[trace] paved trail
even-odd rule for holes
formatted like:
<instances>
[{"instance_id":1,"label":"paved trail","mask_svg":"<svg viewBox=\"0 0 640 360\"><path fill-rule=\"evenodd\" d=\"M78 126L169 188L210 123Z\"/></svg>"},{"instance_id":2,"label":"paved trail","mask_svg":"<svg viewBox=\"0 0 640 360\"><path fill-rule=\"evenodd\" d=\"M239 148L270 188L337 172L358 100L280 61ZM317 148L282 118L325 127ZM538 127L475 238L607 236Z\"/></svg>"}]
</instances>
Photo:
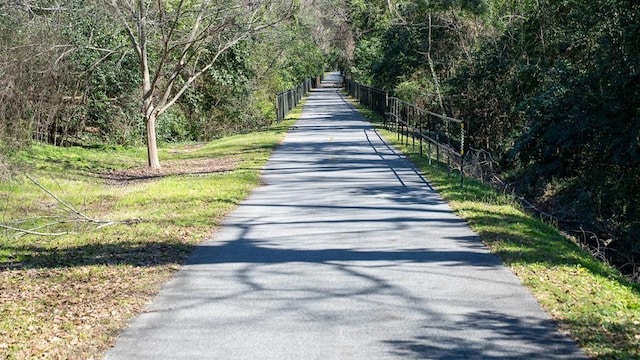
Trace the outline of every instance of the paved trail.
<instances>
[{"instance_id":1,"label":"paved trail","mask_svg":"<svg viewBox=\"0 0 640 360\"><path fill-rule=\"evenodd\" d=\"M107 359L390 359L576 359L584 357L572 342L560 335L547 315L513 275L499 262L405 159L381 139L360 114L355 111L335 89L314 90L306 104L302 118L273 155L264 171L264 183L233 213L214 237L197 248L188 264L162 290L152 305L124 331L115 347L107 352Z\"/></svg>"}]
</instances>

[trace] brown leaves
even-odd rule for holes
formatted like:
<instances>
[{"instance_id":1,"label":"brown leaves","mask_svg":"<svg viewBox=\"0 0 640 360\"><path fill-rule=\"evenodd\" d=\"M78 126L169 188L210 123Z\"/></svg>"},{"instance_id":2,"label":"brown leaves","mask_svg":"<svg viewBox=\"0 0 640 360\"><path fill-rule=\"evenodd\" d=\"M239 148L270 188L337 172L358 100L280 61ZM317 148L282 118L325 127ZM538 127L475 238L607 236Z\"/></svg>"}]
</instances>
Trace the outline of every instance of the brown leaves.
<instances>
[{"instance_id":1,"label":"brown leaves","mask_svg":"<svg viewBox=\"0 0 640 360\"><path fill-rule=\"evenodd\" d=\"M161 268L138 268L130 266L88 266L79 268L61 269L15 270L2 272L0 284L0 336L0 358L9 352L18 358L27 357L62 358L87 358L100 354L109 344L109 337L105 334L112 334L122 327L128 319L138 313L172 270Z\"/></svg>"}]
</instances>

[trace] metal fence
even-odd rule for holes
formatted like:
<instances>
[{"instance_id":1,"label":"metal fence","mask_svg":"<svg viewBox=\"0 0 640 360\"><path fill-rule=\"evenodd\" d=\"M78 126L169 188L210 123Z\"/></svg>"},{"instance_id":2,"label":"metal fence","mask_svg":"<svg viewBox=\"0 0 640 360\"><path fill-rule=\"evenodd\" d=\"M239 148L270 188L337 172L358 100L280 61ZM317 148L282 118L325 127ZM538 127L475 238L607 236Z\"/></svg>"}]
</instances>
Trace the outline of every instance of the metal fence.
<instances>
[{"instance_id":1,"label":"metal fence","mask_svg":"<svg viewBox=\"0 0 640 360\"><path fill-rule=\"evenodd\" d=\"M317 86L314 79L310 78L305 80L300 83L295 87L289 90L277 94L276 104L277 120L278 123L284 120L286 116L292 109L296 107L302 98L309 92L311 88Z\"/></svg>"},{"instance_id":2,"label":"metal fence","mask_svg":"<svg viewBox=\"0 0 640 360\"><path fill-rule=\"evenodd\" d=\"M463 180L464 170L465 122L462 120L435 113L391 96L386 92L357 83L350 79L346 79L345 84L347 92L362 104L383 117L385 127L397 132L398 140L407 146L411 145L415 151L417 147L421 156L427 156L430 165L440 166L440 164L446 164L447 171L451 174L452 169L459 172L461 185Z\"/></svg>"},{"instance_id":3,"label":"metal fence","mask_svg":"<svg viewBox=\"0 0 640 360\"><path fill-rule=\"evenodd\" d=\"M381 116L385 117L387 112L388 104L388 93L382 90L363 85L346 78L344 81L344 85L346 90L350 96L358 100L363 105L367 107Z\"/></svg>"},{"instance_id":4,"label":"metal fence","mask_svg":"<svg viewBox=\"0 0 640 360\"><path fill-rule=\"evenodd\" d=\"M446 169L450 173L453 168L459 172L461 184L463 180L464 140L464 121L436 113L423 109L394 97L389 97L388 104L388 112L385 118L385 125L397 132L399 141L407 146L411 145L414 150L418 148L421 156L427 156L430 165L446 164Z\"/></svg>"}]
</instances>

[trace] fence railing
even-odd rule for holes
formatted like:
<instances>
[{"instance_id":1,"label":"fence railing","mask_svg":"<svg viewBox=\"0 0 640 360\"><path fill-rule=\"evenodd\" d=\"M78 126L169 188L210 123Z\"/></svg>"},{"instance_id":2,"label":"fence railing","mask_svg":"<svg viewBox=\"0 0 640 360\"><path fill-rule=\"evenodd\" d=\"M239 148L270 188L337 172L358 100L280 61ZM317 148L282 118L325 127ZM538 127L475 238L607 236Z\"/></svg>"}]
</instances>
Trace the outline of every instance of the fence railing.
<instances>
[{"instance_id":1,"label":"fence railing","mask_svg":"<svg viewBox=\"0 0 640 360\"><path fill-rule=\"evenodd\" d=\"M382 90L360 84L350 79L345 78L344 83L345 88L349 95L359 101L363 105L367 107L381 116L386 117L388 105L388 93Z\"/></svg>"},{"instance_id":2,"label":"fence railing","mask_svg":"<svg viewBox=\"0 0 640 360\"><path fill-rule=\"evenodd\" d=\"M411 145L415 151L417 147L421 156L427 156L430 165L446 164L449 175L453 169L459 172L461 185L464 175L465 121L435 113L391 96L385 91L369 87L347 79L345 83L346 91L362 104L383 117L384 125L388 129L396 131L400 142L407 146Z\"/></svg>"},{"instance_id":3,"label":"fence railing","mask_svg":"<svg viewBox=\"0 0 640 360\"><path fill-rule=\"evenodd\" d=\"M317 86L315 83L315 79L310 78L303 81L293 88L282 92L277 94L276 104L277 120L278 123L284 120L286 116L292 109L296 107L302 98L309 92L311 88Z\"/></svg>"}]
</instances>

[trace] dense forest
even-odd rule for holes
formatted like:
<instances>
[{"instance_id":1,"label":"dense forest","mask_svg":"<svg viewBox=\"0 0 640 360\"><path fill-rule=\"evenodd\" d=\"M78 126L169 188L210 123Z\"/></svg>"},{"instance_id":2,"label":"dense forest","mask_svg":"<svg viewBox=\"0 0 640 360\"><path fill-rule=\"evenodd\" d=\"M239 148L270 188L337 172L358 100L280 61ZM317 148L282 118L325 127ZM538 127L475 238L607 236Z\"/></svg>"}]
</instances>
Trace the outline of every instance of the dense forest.
<instances>
[{"instance_id":1,"label":"dense forest","mask_svg":"<svg viewBox=\"0 0 640 360\"><path fill-rule=\"evenodd\" d=\"M262 127L275 120L275 95L308 77L337 68L356 81L387 90L399 97L433 111L464 119L468 125L468 147L491 153L498 178L512 191L534 203L540 211L550 214L563 228L599 249L599 255L616 255L617 265L630 277L640 278L640 90L640 4L630 0L336 0L158 1L23 0L0 3L0 168L12 153L37 141L63 146L143 145L157 138L158 142L203 141Z\"/></svg>"},{"instance_id":2,"label":"dense forest","mask_svg":"<svg viewBox=\"0 0 640 360\"><path fill-rule=\"evenodd\" d=\"M345 62L345 70L360 82L384 89L403 99L440 113L467 120L469 148L487 150L492 156L503 186L534 203L540 212L550 215L562 228L590 244L598 255L610 259L636 280L640 278L640 90L640 4L630 0L491 0L379 1L353 1L351 17L355 43Z\"/></svg>"}]
</instances>

